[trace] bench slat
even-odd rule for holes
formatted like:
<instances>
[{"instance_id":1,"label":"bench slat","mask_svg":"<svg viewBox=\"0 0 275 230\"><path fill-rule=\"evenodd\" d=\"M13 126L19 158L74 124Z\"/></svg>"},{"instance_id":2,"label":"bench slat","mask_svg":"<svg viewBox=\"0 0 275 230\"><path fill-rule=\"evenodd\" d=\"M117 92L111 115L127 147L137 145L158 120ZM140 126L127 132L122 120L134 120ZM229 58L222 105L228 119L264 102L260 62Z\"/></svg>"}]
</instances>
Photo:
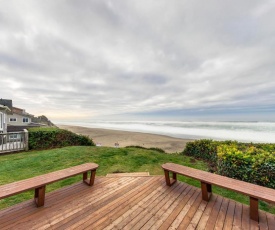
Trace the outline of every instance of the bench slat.
<instances>
[{"instance_id":1,"label":"bench slat","mask_svg":"<svg viewBox=\"0 0 275 230\"><path fill-rule=\"evenodd\" d=\"M0 199L26 191L32 189L38 188L44 185L45 185L64 179L92 170L96 170L98 167L98 165L94 163L87 163L85 164L79 165L74 167L68 168L42 175L27 179L0 186Z\"/></svg>"},{"instance_id":2,"label":"bench slat","mask_svg":"<svg viewBox=\"0 0 275 230\"><path fill-rule=\"evenodd\" d=\"M257 185L242 181L215 174L203 171L172 163L167 163L162 165L162 168L165 170L193 178L201 181L207 183L235 191L255 198L269 202L275 203L275 190L273 189Z\"/></svg>"}]
</instances>

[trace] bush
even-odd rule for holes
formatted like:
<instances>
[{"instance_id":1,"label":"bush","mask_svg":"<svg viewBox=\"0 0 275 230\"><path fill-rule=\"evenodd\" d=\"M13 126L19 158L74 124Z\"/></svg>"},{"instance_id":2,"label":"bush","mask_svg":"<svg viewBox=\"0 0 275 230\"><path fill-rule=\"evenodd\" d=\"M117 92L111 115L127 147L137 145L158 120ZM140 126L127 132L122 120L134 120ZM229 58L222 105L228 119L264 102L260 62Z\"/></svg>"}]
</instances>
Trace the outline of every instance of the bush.
<instances>
[{"instance_id":1,"label":"bush","mask_svg":"<svg viewBox=\"0 0 275 230\"><path fill-rule=\"evenodd\" d=\"M209 139L203 139L201 140L197 140L193 142L188 142L182 154L192 156L196 158L206 160L211 162L215 164L217 164L217 147L221 145L235 145L241 151L245 150L246 148L251 146L255 146L260 149L271 149L275 151L275 145L273 144L263 144L243 143L235 141L216 141Z\"/></svg>"},{"instance_id":2,"label":"bush","mask_svg":"<svg viewBox=\"0 0 275 230\"><path fill-rule=\"evenodd\" d=\"M239 150L237 145L221 145L217 147L218 151L218 155L217 172L218 174L245 181L256 184L272 188L275 188L275 153L271 152L258 148L254 146L247 147L244 151Z\"/></svg>"},{"instance_id":3,"label":"bush","mask_svg":"<svg viewBox=\"0 0 275 230\"><path fill-rule=\"evenodd\" d=\"M197 140L193 142L188 142L182 154L190 156L192 156L198 159L202 159L213 162L216 162L217 156L217 150L218 142L211 140L204 139L202 140Z\"/></svg>"},{"instance_id":4,"label":"bush","mask_svg":"<svg viewBox=\"0 0 275 230\"><path fill-rule=\"evenodd\" d=\"M29 149L31 150L36 149L34 150L48 149L61 147L70 146L93 146L95 145L92 140L88 137L82 135L78 135L70 131L57 128L30 128L29 131Z\"/></svg>"},{"instance_id":5,"label":"bush","mask_svg":"<svg viewBox=\"0 0 275 230\"><path fill-rule=\"evenodd\" d=\"M132 146L127 146L124 148L135 148L144 149L156 151L160 153L166 153L163 149L155 147L147 148L142 146L138 146L130 145Z\"/></svg>"},{"instance_id":6,"label":"bush","mask_svg":"<svg viewBox=\"0 0 275 230\"><path fill-rule=\"evenodd\" d=\"M209 170L218 174L233 178L268 187L275 188L275 144L264 144L242 143L234 141L224 141L202 140L196 140L196 141L187 143L186 147L182 153L196 158L205 160L209 162Z\"/></svg>"}]
</instances>

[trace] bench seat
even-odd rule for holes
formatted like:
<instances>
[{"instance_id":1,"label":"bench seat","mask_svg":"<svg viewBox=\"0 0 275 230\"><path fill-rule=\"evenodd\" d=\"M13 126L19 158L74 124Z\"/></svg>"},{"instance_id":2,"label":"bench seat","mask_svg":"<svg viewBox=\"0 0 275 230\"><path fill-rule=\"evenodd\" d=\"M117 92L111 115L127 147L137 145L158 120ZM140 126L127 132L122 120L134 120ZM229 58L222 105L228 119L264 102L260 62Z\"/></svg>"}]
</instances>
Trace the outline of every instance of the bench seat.
<instances>
[{"instance_id":1,"label":"bench seat","mask_svg":"<svg viewBox=\"0 0 275 230\"><path fill-rule=\"evenodd\" d=\"M2 199L14 195L33 189L35 190L35 200L38 207L43 206L45 197L45 189L46 185L50 184L57 181L71 177L76 175L83 174L83 182L91 186L93 185L95 176L96 169L98 168L98 165L94 163L87 163L80 165L76 166L49 173L23 180L18 181L8 184L0 186L0 199ZM90 179L88 179L88 172L91 172Z\"/></svg>"},{"instance_id":2,"label":"bench seat","mask_svg":"<svg viewBox=\"0 0 275 230\"><path fill-rule=\"evenodd\" d=\"M258 221L258 200L261 200L273 203L275 203L275 190L273 189L261 186L238 180L215 174L180 165L172 163L167 163L162 165L165 174L166 184L170 186L177 181L177 174L178 174L199 180L201 182L202 196L203 200L209 201L212 191L211 185L214 185L241 193L250 197L250 215L251 219ZM172 180L170 180L169 171L173 174Z\"/></svg>"}]
</instances>

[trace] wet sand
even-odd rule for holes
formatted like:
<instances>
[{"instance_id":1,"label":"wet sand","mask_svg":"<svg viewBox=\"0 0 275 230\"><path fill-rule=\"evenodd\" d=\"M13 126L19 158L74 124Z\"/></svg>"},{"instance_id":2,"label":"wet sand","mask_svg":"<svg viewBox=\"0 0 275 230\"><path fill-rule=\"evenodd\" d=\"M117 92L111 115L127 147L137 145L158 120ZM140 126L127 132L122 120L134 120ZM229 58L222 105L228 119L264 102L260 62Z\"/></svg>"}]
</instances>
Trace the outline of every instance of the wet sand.
<instances>
[{"instance_id":1,"label":"wet sand","mask_svg":"<svg viewBox=\"0 0 275 230\"><path fill-rule=\"evenodd\" d=\"M95 144L101 144L102 146L113 147L115 146L115 142L119 144L119 147L134 146L140 146L148 148L154 147L163 149L165 152L169 153L182 152L187 142L194 141L190 139L184 139L171 137L163 135L134 132L116 130L112 130L95 128L90 128L78 126L64 125L56 125L60 128L69 130L75 133L84 135L88 136L93 140Z\"/></svg>"}]
</instances>

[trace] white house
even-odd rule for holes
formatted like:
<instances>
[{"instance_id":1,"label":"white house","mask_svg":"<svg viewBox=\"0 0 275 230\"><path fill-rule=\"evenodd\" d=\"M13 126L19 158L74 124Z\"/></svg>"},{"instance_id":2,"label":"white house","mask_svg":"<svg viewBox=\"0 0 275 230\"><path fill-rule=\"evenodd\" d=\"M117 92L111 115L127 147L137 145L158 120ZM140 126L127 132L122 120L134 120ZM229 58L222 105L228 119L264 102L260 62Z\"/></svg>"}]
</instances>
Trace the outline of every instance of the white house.
<instances>
[{"instance_id":1,"label":"white house","mask_svg":"<svg viewBox=\"0 0 275 230\"><path fill-rule=\"evenodd\" d=\"M12 113L10 114L8 114L8 125L19 126L26 126L30 124L31 123L31 119L33 116L33 115L26 113L24 109L16 108L17 107L12 107Z\"/></svg>"},{"instance_id":2,"label":"white house","mask_svg":"<svg viewBox=\"0 0 275 230\"><path fill-rule=\"evenodd\" d=\"M4 99L0 98L0 104L2 108L0 112L0 117L1 121L0 130L2 132L13 132L20 131L24 129L24 127L28 127L32 121L32 119L34 116L28 113L23 109L15 107L13 107L13 104L11 99Z\"/></svg>"},{"instance_id":3,"label":"white house","mask_svg":"<svg viewBox=\"0 0 275 230\"><path fill-rule=\"evenodd\" d=\"M8 106L2 105L0 103L0 133L6 133L7 131L7 113L12 111L7 107Z\"/></svg>"}]
</instances>

